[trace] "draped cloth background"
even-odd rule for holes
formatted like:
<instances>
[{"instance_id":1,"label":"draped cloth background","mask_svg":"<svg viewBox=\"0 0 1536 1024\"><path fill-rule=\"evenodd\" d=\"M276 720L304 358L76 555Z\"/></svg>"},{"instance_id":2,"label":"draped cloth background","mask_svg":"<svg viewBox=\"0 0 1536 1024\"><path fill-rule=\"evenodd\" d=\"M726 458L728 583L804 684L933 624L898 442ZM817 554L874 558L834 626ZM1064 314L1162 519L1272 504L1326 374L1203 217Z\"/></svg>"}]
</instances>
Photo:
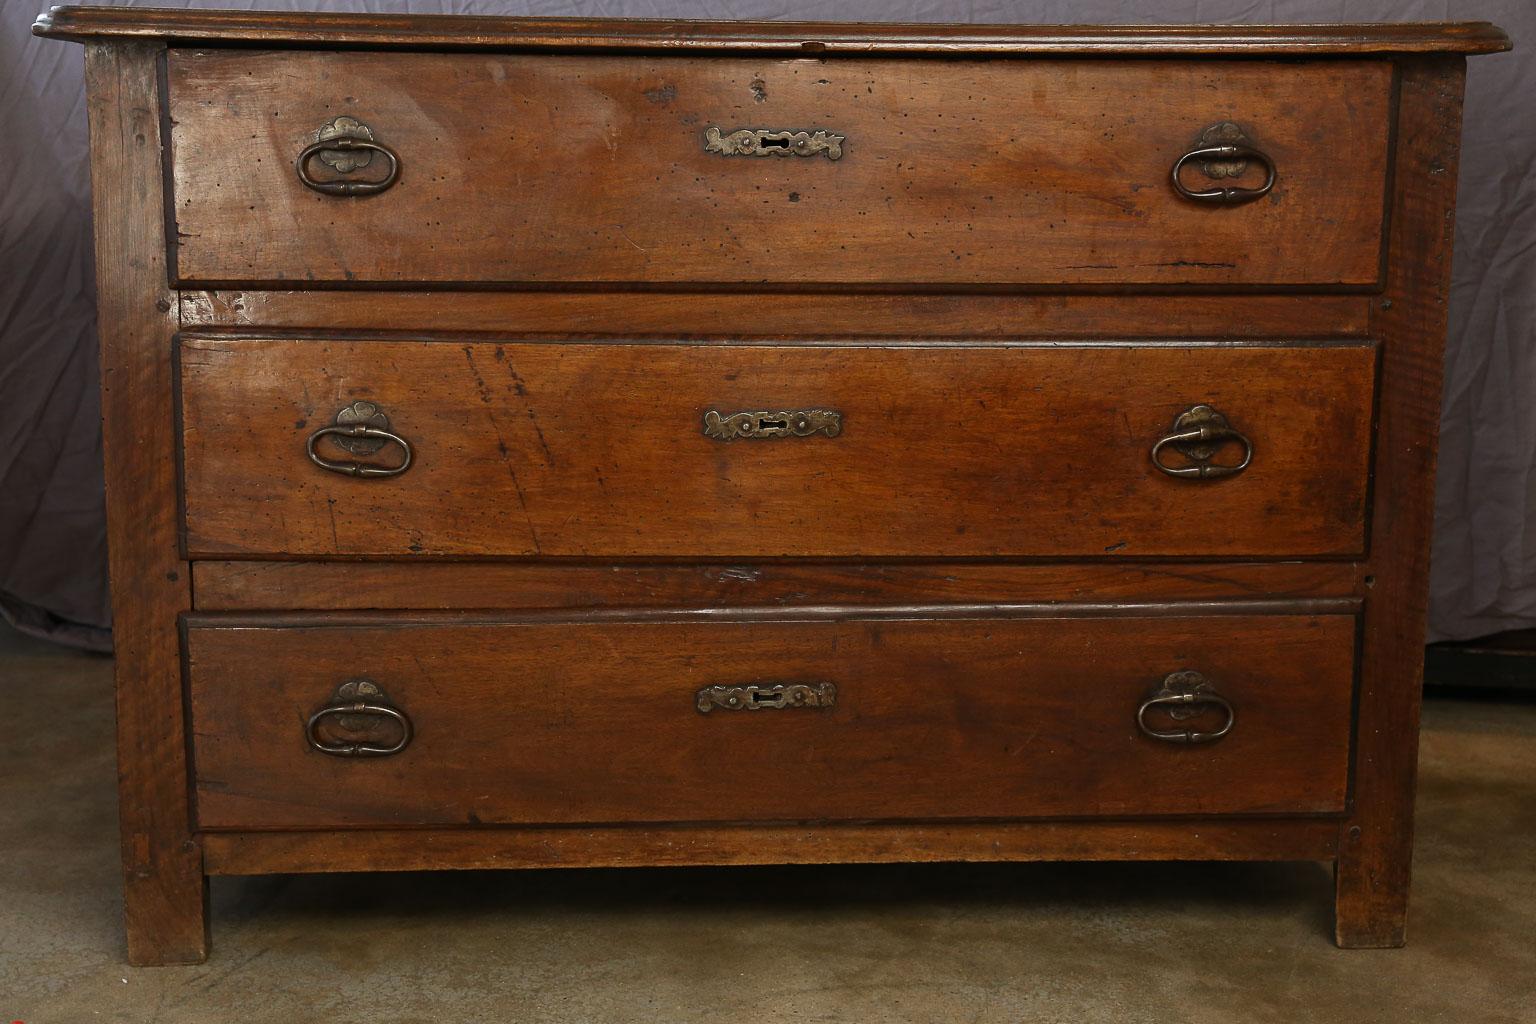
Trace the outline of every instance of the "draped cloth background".
<instances>
[{"instance_id":1,"label":"draped cloth background","mask_svg":"<svg viewBox=\"0 0 1536 1024\"><path fill-rule=\"evenodd\" d=\"M942 21L991 23L1316 22L1391 20L1492 20L1515 38L1516 53L1474 58L1469 67L1432 570L1431 639L1463 638L1536 624L1536 404L1528 400L1536 391L1536 119L1528 105L1536 92L1536 3L1527 0L892 0L234 0L154 0L153 5L304 10L781 20ZM79 46L31 37L30 24L46 0L4 0L0 5L0 332L0 612L30 631L100 650L110 645L82 50Z\"/></svg>"}]
</instances>

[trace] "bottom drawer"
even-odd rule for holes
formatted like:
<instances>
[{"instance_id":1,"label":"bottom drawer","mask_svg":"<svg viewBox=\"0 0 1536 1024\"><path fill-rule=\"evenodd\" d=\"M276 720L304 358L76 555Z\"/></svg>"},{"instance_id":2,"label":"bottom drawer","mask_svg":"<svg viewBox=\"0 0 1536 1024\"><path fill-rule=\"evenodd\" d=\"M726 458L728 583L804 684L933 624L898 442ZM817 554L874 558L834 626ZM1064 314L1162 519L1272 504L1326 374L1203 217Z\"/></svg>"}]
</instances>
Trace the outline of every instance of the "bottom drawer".
<instances>
[{"instance_id":1,"label":"bottom drawer","mask_svg":"<svg viewBox=\"0 0 1536 1024\"><path fill-rule=\"evenodd\" d=\"M997 818L1341 812L1347 795L1356 621L1352 614L1258 614L1193 608L1186 614L1056 608L1048 618L1022 610L965 618L860 617L821 619L392 622L386 618L325 622L194 619L186 629L198 821L204 829L282 829L381 825Z\"/></svg>"}]
</instances>

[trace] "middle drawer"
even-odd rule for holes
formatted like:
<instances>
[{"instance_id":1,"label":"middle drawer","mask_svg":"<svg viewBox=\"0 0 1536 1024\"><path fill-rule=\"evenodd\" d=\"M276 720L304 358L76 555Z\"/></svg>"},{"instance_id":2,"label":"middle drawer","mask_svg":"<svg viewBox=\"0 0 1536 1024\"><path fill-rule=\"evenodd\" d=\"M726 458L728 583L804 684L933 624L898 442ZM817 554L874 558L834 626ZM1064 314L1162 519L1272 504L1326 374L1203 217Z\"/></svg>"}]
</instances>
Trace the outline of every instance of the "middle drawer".
<instances>
[{"instance_id":1,"label":"middle drawer","mask_svg":"<svg viewBox=\"0 0 1536 1024\"><path fill-rule=\"evenodd\" d=\"M1294 344L848 345L288 340L184 337L180 344L187 544L189 556L803 557L1340 556L1363 551L1376 353L1371 343Z\"/></svg>"}]
</instances>

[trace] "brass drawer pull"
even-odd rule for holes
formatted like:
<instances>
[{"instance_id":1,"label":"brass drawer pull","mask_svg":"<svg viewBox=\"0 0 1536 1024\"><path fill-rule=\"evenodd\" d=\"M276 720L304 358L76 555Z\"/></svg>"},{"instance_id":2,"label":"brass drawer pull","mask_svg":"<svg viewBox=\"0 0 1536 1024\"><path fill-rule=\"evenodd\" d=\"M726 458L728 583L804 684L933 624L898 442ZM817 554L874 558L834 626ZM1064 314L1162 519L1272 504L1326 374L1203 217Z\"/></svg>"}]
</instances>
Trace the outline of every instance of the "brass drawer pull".
<instances>
[{"instance_id":1,"label":"brass drawer pull","mask_svg":"<svg viewBox=\"0 0 1536 1024\"><path fill-rule=\"evenodd\" d=\"M842 144L847 137L822 130L813 132L807 131L760 129L742 129L723 134L719 127L710 126L705 133L705 151L727 156L791 156L812 157L823 154L830 160L836 161L843 155Z\"/></svg>"},{"instance_id":2,"label":"brass drawer pull","mask_svg":"<svg viewBox=\"0 0 1536 1024\"><path fill-rule=\"evenodd\" d=\"M806 437L820 432L832 439L842 432L842 413L833 410L809 409L796 410L725 413L710 409L705 413L703 433L707 436L724 442L740 438L762 439L790 437Z\"/></svg>"},{"instance_id":3,"label":"brass drawer pull","mask_svg":"<svg viewBox=\"0 0 1536 1024\"><path fill-rule=\"evenodd\" d=\"M355 119L343 116L333 120L316 132L316 141L304 148L297 157L296 168L301 182L309 188L328 195L362 196L380 193L394 185L399 176L400 162L396 152L374 139L371 129ZM311 176L309 168L312 160L316 157L342 175L370 164L375 153L383 156L389 166L383 178L372 180L338 180L320 181Z\"/></svg>"},{"instance_id":4,"label":"brass drawer pull","mask_svg":"<svg viewBox=\"0 0 1536 1024\"><path fill-rule=\"evenodd\" d=\"M1207 405L1197 405L1179 415L1175 420L1171 432L1157 441L1151 450L1151 459L1158 469L1171 477L1209 479L1235 475L1248 468L1254 453L1252 441L1231 426L1223 414ZM1242 459L1236 464L1217 464L1210 461L1227 442L1236 442L1243 450ZM1163 460L1163 452L1171 447L1189 461L1183 465L1170 465Z\"/></svg>"},{"instance_id":5,"label":"brass drawer pull","mask_svg":"<svg viewBox=\"0 0 1536 1024\"><path fill-rule=\"evenodd\" d=\"M837 687L829 682L813 684L791 683L771 683L730 686L717 685L699 689L694 700L700 713L707 713L716 708L731 710L757 710L768 709L833 707L836 699Z\"/></svg>"},{"instance_id":6,"label":"brass drawer pull","mask_svg":"<svg viewBox=\"0 0 1536 1024\"><path fill-rule=\"evenodd\" d=\"M1255 147L1242 129L1232 122L1221 122L1204 129L1194 147L1178 159L1171 171L1172 186L1179 195L1189 200L1232 205L1253 201L1269 193L1276 182L1276 169L1273 160L1267 154ZM1223 186L1192 190L1184 184L1181 175L1189 161L1199 161L1203 172L1209 178L1236 178L1246 171L1249 161L1257 161L1266 169L1266 180L1259 187L1237 187Z\"/></svg>"},{"instance_id":7,"label":"brass drawer pull","mask_svg":"<svg viewBox=\"0 0 1536 1024\"><path fill-rule=\"evenodd\" d=\"M1136 717L1137 726L1145 736L1165 742L1184 744L1199 744L1213 742L1228 734L1235 723L1235 712L1231 703L1214 690L1209 680L1197 671L1183 670L1168 675L1157 690L1139 706ZM1155 729L1147 723L1148 712L1155 708L1160 709L1164 715L1176 722L1185 722L1211 708L1219 709L1225 718L1220 727L1211 731L1199 731L1191 728Z\"/></svg>"},{"instance_id":8,"label":"brass drawer pull","mask_svg":"<svg viewBox=\"0 0 1536 1024\"><path fill-rule=\"evenodd\" d=\"M405 713L394 706L376 684L366 679L354 679L340 685L329 703L309 717L306 727L306 738L313 749L324 754L343 757L380 757L394 755L404 750L413 737L412 723ZM368 741L340 742L323 739L320 733L321 726L333 717L341 730L352 733L364 732L381 722L392 723L398 727L399 736L391 745L384 745Z\"/></svg>"},{"instance_id":9,"label":"brass drawer pull","mask_svg":"<svg viewBox=\"0 0 1536 1024\"><path fill-rule=\"evenodd\" d=\"M340 410L333 425L321 428L309 435L306 448L310 460L321 468L345 475L367 478L389 477L403 474L412 465L413 453L411 445L405 438L388 430L388 419L374 403L360 401ZM315 451L317 442L329 436L334 445L353 454L369 456L392 442L402 451L401 461L394 466L352 461L342 461L325 458Z\"/></svg>"}]
</instances>

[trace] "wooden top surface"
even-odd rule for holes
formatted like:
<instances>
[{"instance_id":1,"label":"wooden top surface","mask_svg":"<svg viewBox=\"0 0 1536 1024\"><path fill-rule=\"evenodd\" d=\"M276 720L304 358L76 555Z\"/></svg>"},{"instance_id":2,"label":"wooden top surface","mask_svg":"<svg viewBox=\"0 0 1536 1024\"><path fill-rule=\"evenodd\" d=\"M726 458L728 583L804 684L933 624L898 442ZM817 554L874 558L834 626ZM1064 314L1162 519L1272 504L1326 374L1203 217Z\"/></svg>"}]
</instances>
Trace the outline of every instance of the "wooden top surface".
<instances>
[{"instance_id":1,"label":"wooden top surface","mask_svg":"<svg viewBox=\"0 0 1536 1024\"><path fill-rule=\"evenodd\" d=\"M154 39L206 44L528 49L565 51L734 52L942 55L1331 55L1438 52L1468 54L1499 52L1512 47L1505 32L1488 22L1361 24L1261 25L1026 26L589 19L160 9L116 7L58 6L38 17L35 34L75 40Z\"/></svg>"}]
</instances>

